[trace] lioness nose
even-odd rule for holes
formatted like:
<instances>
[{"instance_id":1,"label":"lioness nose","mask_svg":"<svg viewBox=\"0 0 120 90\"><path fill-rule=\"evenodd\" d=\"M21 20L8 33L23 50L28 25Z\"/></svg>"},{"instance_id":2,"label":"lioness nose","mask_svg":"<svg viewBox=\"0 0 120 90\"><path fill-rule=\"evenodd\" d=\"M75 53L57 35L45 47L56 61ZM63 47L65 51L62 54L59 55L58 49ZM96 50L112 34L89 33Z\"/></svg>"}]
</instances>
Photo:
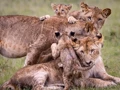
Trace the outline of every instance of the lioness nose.
<instances>
[{"instance_id":1,"label":"lioness nose","mask_svg":"<svg viewBox=\"0 0 120 90\"><path fill-rule=\"evenodd\" d=\"M85 63L88 65L89 65L93 62L91 61Z\"/></svg>"}]
</instances>

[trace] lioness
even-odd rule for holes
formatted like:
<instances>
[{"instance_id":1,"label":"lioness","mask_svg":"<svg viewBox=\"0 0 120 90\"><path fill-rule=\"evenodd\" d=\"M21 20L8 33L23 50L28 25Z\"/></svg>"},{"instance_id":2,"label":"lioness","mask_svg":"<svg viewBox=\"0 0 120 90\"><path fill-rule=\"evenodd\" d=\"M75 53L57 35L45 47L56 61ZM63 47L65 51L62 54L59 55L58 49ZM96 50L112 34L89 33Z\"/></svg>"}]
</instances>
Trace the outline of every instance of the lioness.
<instances>
[{"instance_id":1,"label":"lioness","mask_svg":"<svg viewBox=\"0 0 120 90\"><path fill-rule=\"evenodd\" d=\"M76 11L73 11L68 14L71 16L72 16L78 20L81 20L90 22L94 24L94 27L98 29L99 31L101 29L104 24L104 23L106 19L111 13L111 9L107 8L103 9L104 10L97 8L99 7L91 7L86 4L83 2L80 4L80 10ZM73 18L68 18L71 19Z\"/></svg>"},{"instance_id":2,"label":"lioness","mask_svg":"<svg viewBox=\"0 0 120 90\"><path fill-rule=\"evenodd\" d=\"M91 61L91 64L87 67L81 67L80 63L73 49L71 44L73 41L72 42L72 37L74 37L75 32L70 32L70 34L66 32L62 33L61 33L57 31L58 32L55 32L56 37L58 38L58 43L56 44L57 43L53 43L51 46L52 51L52 55L54 58L55 59L60 56L61 62L63 69L63 81L65 85L65 86L64 90L69 90L72 85L73 78L71 77L74 77L74 72L79 72L77 71L81 72L81 70L87 70L93 67L93 63Z\"/></svg>"},{"instance_id":3,"label":"lioness","mask_svg":"<svg viewBox=\"0 0 120 90\"><path fill-rule=\"evenodd\" d=\"M91 62L95 62L95 65L90 69L82 72L84 78L96 78L106 81L113 81L115 83L120 83L120 79L119 77L115 77L108 74L105 69L102 59L101 54L101 49L103 41L103 37L102 34L99 34L99 36L96 36L99 38L87 37L83 38L85 39L81 39L76 42L76 45L74 45L74 49L76 50L76 53L81 61L80 60L81 64L81 65L86 66Z\"/></svg>"},{"instance_id":4,"label":"lioness","mask_svg":"<svg viewBox=\"0 0 120 90\"><path fill-rule=\"evenodd\" d=\"M51 88L51 90L54 90L56 86L57 90L62 89L62 88L58 86L61 86L63 83L62 75L63 73L63 69L58 66L58 63L62 61L58 58L56 59L58 60L53 60L49 62L40 64L33 65L27 66L17 71L10 80L5 83L1 88L1 90L5 90L7 87L8 89L11 88L12 90L16 90L17 86L21 87L21 88L27 85L28 86L32 86L33 89L31 90L48 90L44 88ZM94 65L92 69L82 72L84 77L86 76L86 78L81 78L81 76L74 76L74 77L73 81L72 81L75 86L82 87L105 87L113 85L117 85L112 81L99 79L99 77L93 78L93 76L98 75L99 75L99 72L103 71L100 68L104 69L102 64L102 67L101 64L100 52L99 54L101 47L101 43L102 37L98 37L98 36L93 39L93 37L89 37L89 38L86 37L81 40L79 44L82 44L78 46L80 47L75 47L79 45L77 45L74 42L73 45L76 45L74 48L75 48L77 52L76 53L80 55L79 53L81 53L83 57L81 58L80 62L84 64L84 61L90 63L87 61L86 60L86 57L91 56L92 54L93 58L87 58L87 59L88 60L90 61L94 59L96 65L95 66ZM90 50L90 51L86 53L88 54L84 54L86 49ZM88 44L89 42L89 47L87 46ZM84 40L84 44L83 46L83 42ZM94 49L94 50L91 49L95 48ZM96 55L93 55L94 53ZM89 75L92 74L92 76ZM88 75L88 79L87 77ZM84 51L81 51L82 50ZM101 68L100 67L101 65ZM98 74L97 73L98 71Z\"/></svg>"},{"instance_id":5,"label":"lioness","mask_svg":"<svg viewBox=\"0 0 120 90\"><path fill-rule=\"evenodd\" d=\"M65 30L70 31L68 30L75 31L79 31L79 33L83 31L85 28L86 23L81 21L76 22L78 23L73 24L69 24L67 20L67 18L61 17L52 17L44 21L43 22L39 20L40 19L36 17L24 16L19 16L14 15L10 16L0 16L0 54L2 54L4 56L11 58L15 58L22 57L27 55L25 62L25 65L31 65L37 63L37 61L41 52L49 48L53 42L56 42L56 40L54 36L54 31L61 31L61 32Z\"/></svg>"}]
</instances>

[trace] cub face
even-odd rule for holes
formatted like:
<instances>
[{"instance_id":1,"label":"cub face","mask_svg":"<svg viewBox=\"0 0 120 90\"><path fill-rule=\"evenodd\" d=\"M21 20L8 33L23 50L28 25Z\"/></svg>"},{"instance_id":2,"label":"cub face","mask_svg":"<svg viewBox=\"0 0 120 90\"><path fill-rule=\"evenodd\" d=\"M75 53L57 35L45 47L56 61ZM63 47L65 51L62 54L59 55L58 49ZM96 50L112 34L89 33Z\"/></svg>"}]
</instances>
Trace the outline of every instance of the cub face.
<instances>
[{"instance_id":1,"label":"cub face","mask_svg":"<svg viewBox=\"0 0 120 90\"><path fill-rule=\"evenodd\" d=\"M101 33L100 35L99 35L95 37L88 36L81 39L77 38L79 39L76 39L76 41L73 41L76 43L73 43L73 46L76 53L79 58L81 65L86 66L90 66L91 63L95 63L95 62L100 55L101 53L101 49L103 42L103 37Z\"/></svg>"},{"instance_id":2,"label":"cub face","mask_svg":"<svg viewBox=\"0 0 120 90\"><path fill-rule=\"evenodd\" d=\"M57 16L63 16L63 17L67 16L67 15L72 7L72 5L68 5L60 4L51 4L51 8L52 7L54 11Z\"/></svg>"},{"instance_id":3,"label":"cub face","mask_svg":"<svg viewBox=\"0 0 120 90\"><path fill-rule=\"evenodd\" d=\"M86 21L92 22L96 28L100 30L102 27L106 19L111 13L111 9L107 8L102 10L102 9L97 8L99 7L91 7L86 4L82 2L80 5L81 8L80 13L80 18L81 18Z\"/></svg>"}]
</instances>

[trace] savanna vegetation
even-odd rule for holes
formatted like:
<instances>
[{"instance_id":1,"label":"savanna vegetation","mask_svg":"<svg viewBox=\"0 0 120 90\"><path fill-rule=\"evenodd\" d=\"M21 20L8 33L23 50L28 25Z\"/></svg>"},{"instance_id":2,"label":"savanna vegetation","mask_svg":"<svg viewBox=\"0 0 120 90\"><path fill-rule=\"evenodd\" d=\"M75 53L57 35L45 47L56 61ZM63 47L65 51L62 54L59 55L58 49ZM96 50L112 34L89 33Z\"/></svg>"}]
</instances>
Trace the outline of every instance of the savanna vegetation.
<instances>
[{"instance_id":1,"label":"savanna vegetation","mask_svg":"<svg viewBox=\"0 0 120 90\"><path fill-rule=\"evenodd\" d=\"M112 75L120 77L120 0L82 0L89 5L94 6L98 6L98 7L103 9L109 7L107 8L111 8L112 12L112 13L108 18L105 23L101 31L105 38L104 42L104 46L102 50L102 55L105 66L108 73ZM79 10L79 3L83 1L81 0L0 0L0 16L5 15L23 15L36 16L40 17L40 16L48 14L50 15L54 15L54 13L50 5L52 4L50 3L59 3L72 4L73 6L72 10ZM11 77L19 68L23 67L23 65L25 57L17 59L9 59L2 56L0 56L0 85ZM117 85L117 86L99 89L97 88L90 88L84 90L119 90L120 86L120 85ZM77 90L79 90L78 88Z\"/></svg>"}]
</instances>

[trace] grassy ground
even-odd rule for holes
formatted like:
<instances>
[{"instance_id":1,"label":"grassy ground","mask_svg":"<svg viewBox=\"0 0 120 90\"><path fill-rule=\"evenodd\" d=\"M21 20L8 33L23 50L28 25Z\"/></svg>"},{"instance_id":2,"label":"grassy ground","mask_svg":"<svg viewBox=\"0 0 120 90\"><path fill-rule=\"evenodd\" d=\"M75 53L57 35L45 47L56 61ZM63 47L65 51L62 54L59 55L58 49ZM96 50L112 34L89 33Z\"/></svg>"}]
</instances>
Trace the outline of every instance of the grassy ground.
<instances>
[{"instance_id":1,"label":"grassy ground","mask_svg":"<svg viewBox=\"0 0 120 90\"><path fill-rule=\"evenodd\" d=\"M84 2L89 3L87 4L97 6L99 7L104 9L104 8L108 7L112 9L112 13L110 16L107 20L101 31L102 33L105 37L104 46L102 50L102 55L106 69L108 73L115 76L119 76L120 78L120 11L119 13L120 7L120 0L84 0ZM73 10L78 10L79 8L79 4L80 0L0 0L0 15L12 15L16 14L34 16L41 16L47 14L54 15L53 11L51 8L50 3L64 3L73 4ZM17 59L13 59L3 58L5 57L0 56L0 85L11 77L15 72L17 70L21 67L22 67L24 62L24 58ZM119 90L120 86L120 85L116 85L118 86L112 87L99 89L89 88L88 90ZM84 89L86 90L88 89Z\"/></svg>"}]
</instances>

